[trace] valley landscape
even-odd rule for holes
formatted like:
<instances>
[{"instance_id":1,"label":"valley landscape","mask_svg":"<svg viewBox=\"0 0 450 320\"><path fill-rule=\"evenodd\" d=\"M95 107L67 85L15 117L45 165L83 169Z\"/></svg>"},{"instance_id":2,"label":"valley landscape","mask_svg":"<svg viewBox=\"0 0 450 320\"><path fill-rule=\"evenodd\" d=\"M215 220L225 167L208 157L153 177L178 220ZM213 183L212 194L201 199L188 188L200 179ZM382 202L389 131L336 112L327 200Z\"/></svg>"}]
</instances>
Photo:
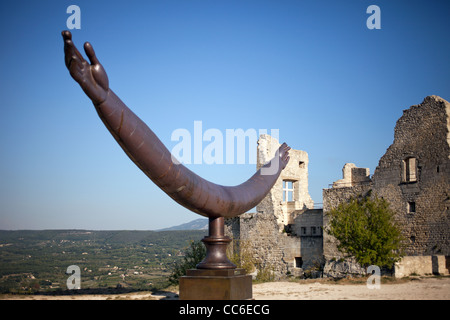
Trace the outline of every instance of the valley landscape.
<instances>
[{"instance_id":1,"label":"valley landscape","mask_svg":"<svg viewBox=\"0 0 450 320\"><path fill-rule=\"evenodd\" d=\"M7 300L178 300L178 287L169 284L168 278L176 262L181 260L191 241L198 241L207 234L207 230L189 230L189 224L160 231L104 231L84 230L0 231L0 300ZM418 276L399 279L387 278L382 280L380 289L367 289L367 278L334 280L330 278L280 281L253 284L253 299L258 300L422 300L449 300L450 277ZM80 290L67 290L67 280L71 276L65 272L71 264L80 267ZM201 228L198 220L194 225Z\"/></svg>"},{"instance_id":2,"label":"valley landscape","mask_svg":"<svg viewBox=\"0 0 450 320\"><path fill-rule=\"evenodd\" d=\"M197 241L201 239L207 234L206 230L137 231L50 230L34 231L30 230L0 231L0 293L25 294L61 292L67 291L67 281L70 275L66 273L68 267L74 265L80 268L80 284L81 290L89 290L93 292L141 290L155 290L168 285L168 277L175 263L182 258L184 251L189 245L191 241Z\"/></svg>"}]
</instances>

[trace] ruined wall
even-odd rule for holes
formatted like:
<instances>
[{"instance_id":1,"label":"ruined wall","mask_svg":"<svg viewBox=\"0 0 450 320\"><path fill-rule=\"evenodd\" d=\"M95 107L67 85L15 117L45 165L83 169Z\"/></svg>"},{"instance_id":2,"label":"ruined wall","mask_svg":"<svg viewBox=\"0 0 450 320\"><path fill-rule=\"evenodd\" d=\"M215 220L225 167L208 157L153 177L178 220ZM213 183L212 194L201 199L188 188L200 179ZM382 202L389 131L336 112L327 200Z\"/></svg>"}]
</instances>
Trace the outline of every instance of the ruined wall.
<instances>
[{"instance_id":1,"label":"ruined wall","mask_svg":"<svg viewBox=\"0 0 450 320\"><path fill-rule=\"evenodd\" d=\"M352 163L346 163L342 170L343 175L343 179L338 180L333 183L333 188L350 187L359 185L363 184L367 184L371 182L370 176L370 172L369 168L362 168L356 167L356 165Z\"/></svg>"},{"instance_id":2,"label":"ruined wall","mask_svg":"<svg viewBox=\"0 0 450 320\"><path fill-rule=\"evenodd\" d=\"M300 225L294 224L292 232L279 232L276 216L269 214L247 213L235 218L226 220L226 235L245 243L251 253L253 262L262 268L266 268L271 271L276 279L284 278L287 274L291 274L295 276L301 276L305 270L316 268L323 262L322 256L322 236L320 230L322 215L322 210L306 210L306 213L299 214L296 218L299 223L307 228L307 234L300 235L301 230ZM239 250L239 242L234 242L234 250ZM317 234L312 234L311 227L316 227Z\"/></svg>"},{"instance_id":3,"label":"ruined wall","mask_svg":"<svg viewBox=\"0 0 450 320\"><path fill-rule=\"evenodd\" d=\"M276 280L285 276L288 270L288 263L292 261L286 261L285 251L287 247L290 253L300 251L299 247L299 243L290 242L286 235L279 232L277 221L275 216L271 214L246 213L235 218L226 220L225 234L231 237L233 241L238 240L238 242L232 243L234 250L240 250L239 245L241 243L246 246L252 256L252 260L256 267L263 269L270 270L273 274Z\"/></svg>"},{"instance_id":4,"label":"ruined wall","mask_svg":"<svg viewBox=\"0 0 450 320\"><path fill-rule=\"evenodd\" d=\"M294 219L292 227L292 232L291 236L300 237L300 256L302 260L302 269L317 268L324 263L323 256L323 209L308 209L298 212Z\"/></svg>"},{"instance_id":5,"label":"ruined wall","mask_svg":"<svg viewBox=\"0 0 450 320\"><path fill-rule=\"evenodd\" d=\"M256 207L258 213L247 213L235 218L226 220L226 233L234 239L246 242L246 245L250 245L253 258L256 263L273 271L275 278L282 278L289 274L300 275L305 267L311 266L316 254L322 257L322 237L320 231L321 227L322 213L316 210L310 210L314 205L308 191L308 155L305 151L290 149L290 161L267 196ZM262 135L258 141L257 160L257 169L272 159L281 144L276 139L268 135ZM312 226L317 227L318 235L301 237L295 233L300 232L300 227L297 223L307 223L309 233ZM292 181L292 201L283 198L283 181ZM299 268L300 264L303 268Z\"/></svg>"},{"instance_id":6,"label":"ruined wall","mask_svg":"<svg viewBox=\"0 0 450 320\"><path fill-rule=\"evenodd\" d=\"M395 218L402 227L402 233L406 239L407 245L406 255L450 255L450 104L442 98L435 96L430 96L425 98L422 104L413 106L403 112L403 116L398 120L395 129L394 141L380 160L371 181L364 179L365 171L355 171L361 180L355 183L359 178L353 179L349 176L355 169L354 165L345 166L343 172L344 178L336 182L332 189L323 189L324 219L324 226L329 222L326 213L342 201L346 201L353 196L364 195L367 191L371 190L378 196L387 200L396 214ZM324 233L324 254L327 259L341 256L336 247L335 239Z\"/></svg>"},{"instance_id":7,"label":"ruined wall","mask_svg":"<svg viewBox=\"0 0 450 320\"><path fill-rule=\"evenodd\" d=\"M449 275L449 271L448 264L449 257L443 256L407 256L402 259L401 263L395 263L395 268L394 275L399 278L408 276L413 275Z\"/></svg>"},{"instance_id":8,"label":"ruined wall","mask_svg":"<svg viewBox=\"0 0 450 320\"><path fill-rule=\"evenodd\" d=\"M289 152L290 160L273 187L266 197L257 205L256 209L258 213L273 214L276 216L280 231L284 230L284 226L292 223L292 213L296 210L300 210L309 208L313 208L314 204L309 194L308 187L308 154L304 151L291 149ZM280 145L279 141L267 134L263 134L258 141L257 160L257 169L261 168L264 164L270 161L274 156ZM293 201L283 201L283 181L293 181Z\"/></svg>"},{"instance_id":9,"label":"ruined wall","mask_svg":"<svg viewBox=\"0 0 450 320\"><path fill-rule=\"evenodd\" d=\"M374 191L391 203L391 207L396 213L396 218L402 226L403 234L408 242L407 255L450 255L450 137L450 104L442 98L435 96L428 96L420 105L416 105L404 111L402 116L396 123L394 141L380 160L372 178Z\"/></svg>"},{"instance_id":10,"label":"ruined wall","mask_svg":"<svg viewBox=\"0 0 450 320\"><path fill-rule=\"evenodd\" d=\"M320 235L313 235L311 227L321 224L326 228L328 223L327 213L341 202L357 196L364 195L371 190L378 196L387 200L396 214L395 218L400 222L403 234L407 240L407 255L444 256L447 262L450 251L450 104L439 97L431 96L424 99L423 103L404 111L403 116L397 121L393 143L382 156L371 180L368 168L359 168L352 164L347 164L343 170L343 179L336 181L332 188L323 190L323 213L312 210L313 204L308 192L308 156L306 152L298 150L290 150L291 160L270 192L257 207L257 213L242 215L236 218L227 220L226 232L231 237L250 241L254 257L260 264L269 266L279 279L289 273L296 275L323 258L327 259L323 272L332 276L348 273L361 274L366 272L351 260L341 261L343 255L337 250L336 240L325 232ZM258 142L258 168L271 159L280 145L278 141L264 134ZM293 181L294 202L283 201L283 180ZM302 235L303 229L308 233Z\"/></svg>"}]
</instances>

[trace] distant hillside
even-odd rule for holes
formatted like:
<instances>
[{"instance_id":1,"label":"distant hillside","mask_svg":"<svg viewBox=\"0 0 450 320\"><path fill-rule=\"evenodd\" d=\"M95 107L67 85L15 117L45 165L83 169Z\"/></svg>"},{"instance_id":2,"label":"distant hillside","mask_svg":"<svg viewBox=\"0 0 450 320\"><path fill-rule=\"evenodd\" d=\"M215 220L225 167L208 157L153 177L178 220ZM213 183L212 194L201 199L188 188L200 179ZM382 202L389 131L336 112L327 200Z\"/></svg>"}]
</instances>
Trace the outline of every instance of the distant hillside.
<instances>
[{"instance_id":1,"label":"distant hillside","mask_svg":"<svg viewBox=\"0 0 450 320\"><path fill-rule=\"evenodd\" d=\"M65 290L68 277L66 271L69 266L76 265L81 269L81 287L95 289L126 288L143 289L148 290L165 284L173 268L174 264L182 258L186 249L192 241L198 241L208 234L206 230L178 230L154 231L114 230L107 231L81 230L28 230L8 231L0 230L0 293L23 293Z\"/></svg>"},{"instance_id":2,"label":"distant hillside","mask_svg":"<svg viewBox=\"0 0 450 320\"><path fill-rule=\"evenodd\" d=\"M185 223L180 225L167 228L158 230L159 231L166 231L185 230L207 230L208 228L208 219L204 218L200 218L187 223Z\"/></svg>"},{"instance_id":3,"label":"distant hillside","mask_svg":"<svg viewBox=\"0 0 450 320\"><path fill-rule=\"evenodd\" d=\"M65 230L18 230L14 231L0 230L0 248L8 244L8 243L20 245L22 247L31 246L35 246L41 243L50 242L62 243L65 242L78 242L82 245L84 243L95 242L101 244L119 243L122 244L141 244L152 243L158 246L174 245L178 246L189 240L200 238L205 232L200 229L178 229L150 231L128 230L80 230L76 229L72 230L67 229ZM163 232L165 231L174 231L172 232ZM2 257L0 254L0 262Z\"/></svg>"}]
</instances>

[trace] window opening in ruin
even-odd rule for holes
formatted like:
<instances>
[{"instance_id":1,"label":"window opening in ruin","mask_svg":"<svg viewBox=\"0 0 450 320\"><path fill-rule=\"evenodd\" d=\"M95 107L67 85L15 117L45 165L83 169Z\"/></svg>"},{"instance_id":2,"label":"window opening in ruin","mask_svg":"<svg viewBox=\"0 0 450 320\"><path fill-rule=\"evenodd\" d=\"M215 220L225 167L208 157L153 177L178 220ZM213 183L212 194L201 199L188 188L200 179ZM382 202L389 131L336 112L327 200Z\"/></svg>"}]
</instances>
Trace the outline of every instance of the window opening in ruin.
<instances>
[{"instance_id":1,"label":"window opening in ruin","mask_svg":"<svg viewBox=\"0 0 450 320\"><path fill-rule=\"evenodd\" d=\"M408 213L415 213L416 211L416 206L415 202L408 202Z\"/></svg>"},{"instance_id":2,"label":"window opening in ruin","mask_svg":"<svg viewBox=\"0 0 450 320\"><path fill-rule=\"evenodd\" d=\"M403 181L406 182L413 182L417 181L417 173L416 175L417 169L417 162L416 158L412 157L406 158L408 159L403 160Z\"/></svg>"},{"instance_id":3,"label":"window opening in ruin","mask_svg":"<svg viewBox=\"0 0 450 320\"><path fill-rule=\"evenodd\" d=\"M305 162L303 161L299 161L299 167L301 168L305 168Z\"/></svg>"},{"instance_id":4,"label":"window opening in ruin","mask_svg":"<svg viewBox=\"0 0 450 320\"><path fill-rule=\"evenodd\" d=\"M316 235L316 227L311 227L311 233L312 235Z\"/></svg>"},{"instance_id":5,"label":"window opening in ruin","mask_svg":"<svg viewBox=\"0 0 450 320\"><path fill-rule=\"evenodd\" d=\"M301 227L301 233L302 235L306 235L306 227Z\"/></svg>"},{"instance_id":6,"label":"window opening in ruin","mask_svg":"<svg viewBox=\"0 0 450 320\"><path fill-rule=\"evenodd\" d=\"M303 262L302 257L295 257L295 267L298 268L302 268Z\"/></svg>"},{"instance_id":7,"label":"window opening in ruin","mask_svg":"<svg viewBox=\"0 0 450 320\"><path fill-rule=\"evenodd\" d=\"M283 201L291 202L294 201L293 197L294 185L294 181L287 180L283 180Z\"/></svg>"}]
</instances>

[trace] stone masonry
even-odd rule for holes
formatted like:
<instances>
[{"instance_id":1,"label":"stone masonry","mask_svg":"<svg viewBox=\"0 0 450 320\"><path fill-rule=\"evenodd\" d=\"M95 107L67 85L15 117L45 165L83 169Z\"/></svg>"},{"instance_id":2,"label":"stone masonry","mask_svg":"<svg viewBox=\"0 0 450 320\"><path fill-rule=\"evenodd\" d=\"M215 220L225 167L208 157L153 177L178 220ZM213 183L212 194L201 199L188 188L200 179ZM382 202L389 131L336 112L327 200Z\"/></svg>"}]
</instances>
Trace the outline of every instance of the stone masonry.
<instances>
[{"instance_id":1,"label":"stone masonry","mask_svg":"<svg viewBox=\"0 0 450 320\"><path fill-rule=\"evenodd\" d=\"M304 151L290 149L290 161L269 193L256 207L257 213L247 213L235 218L226 220L226 233L234 239L246 243L251 246L251 252L254 261L261 269L272 270L274 278L282 278L287 274L302 275L305 269L312 268L320 262L322 255L322 210L313 210L314 204L308 192L308 154ZM269 135L261 135L258 142L257 159L257 169L272 159L280 145L278 141ZM234 243L234 248L238 250L239 246Z\"/></svg>"},{"instance_id":2,"label":"stone masonry","mask_svg":"<svg viewBox=\"0 0 450 320\"><path fill-rule=\"evenodd\" d=\"M395 129L394 141L380 160L372 178L374 191L380 196L389 201L393 210L397 213L397 219L403 227L403 233L408 241L407 255L450 255L450 104L442 98L435 96L428 96L420 105L416 105L404 111L403 115L397 122Z\"/></svg>"},{"instance_id":3,"label":"stone masonry","mask_svg":"<svg viewBox=\"0 0 450 320\"><path fill-rule=\"evenodd\" d=\"M314 204L308 192L308 154L304 151L291 149L289 152L290 160L288 164L281 174L274 186L266 197L257 205L256 209L258 213L274 214L276 218L281 231L286 225L292 223L293 215L295 211L312 208ZM281 144L274 138L266 134L262 134L258 142L257 163L257 170L272 159ZM283 192L292 193L292 199L283 199ZM292 186L292 191L286 189L286 181Z\"/></svg>"},{"instance_id":4,"label":"stone masonry","mask_svg":"<svg viewBox=\"0 0 450 320\"><path fill-rule=\"evenodd\" d=\"M421 104L413 106L403 112L395 127L393 143L382 156L372 178L368 168L358 168L354 163L347 163L343 168L343 178L333 183L332 188L323 190L323 210L313 209L313 203L308 192L308 153L300 150L291 150L289 163L269 193L256 208L257 213L248 213L226 221L226 233L235 240L245 241L249 244L253 260L262 268L269 268L276 278L282 278L289 274L301 276L308 271L321 269L324 276L339 276L350 273L361 274L366 272L337 249L336 240L325 232L328 222L327 212L343 201L348 201L351 197L362 196L370 192L387 200L395 213L395 218L401 226L406 246L404 263L396 266L396 272L401 275L417 271L447 274L450 266L450 103L437 96L427 96ZM259 140L257 154L259 168L273 157L280 144L277 140L268 135L262 135ZM239 250L239 242L235 241L235 250Z\"/></svg>"},{"instance_id":5,"label":"stone masonry","mask_svg":"<svg viewBox=\"0 0 450 320\"><path fill-rule=\"evenodd\" d=\"M425 267L431 270L432 256L439 260L446 259L450 256L450 103L437 96L429 96L419 105L415 105L404 111L402 116L395 125L394 141L381 158L372 178L364 173L365 168L358 168L353 164L345 164L343 171L343 179L336 181L332 189L323 189L324 216L324 226L328 221L326 213L341 202L358 195L364 195L370 190L378 196L387 200L396 214L395 219L401 226L403 235L406 240L406 256L430 256L419 261L429 261L430 266ZM324 256L327 261L339 259L343 256L336 248L335 239L325 234L324 239ZM411 258L403 259L412 265ZM448 273L448 270L440 270L439 273ZM446 264L440 263L441 267Z\"/></svg>"}]
</instances>

